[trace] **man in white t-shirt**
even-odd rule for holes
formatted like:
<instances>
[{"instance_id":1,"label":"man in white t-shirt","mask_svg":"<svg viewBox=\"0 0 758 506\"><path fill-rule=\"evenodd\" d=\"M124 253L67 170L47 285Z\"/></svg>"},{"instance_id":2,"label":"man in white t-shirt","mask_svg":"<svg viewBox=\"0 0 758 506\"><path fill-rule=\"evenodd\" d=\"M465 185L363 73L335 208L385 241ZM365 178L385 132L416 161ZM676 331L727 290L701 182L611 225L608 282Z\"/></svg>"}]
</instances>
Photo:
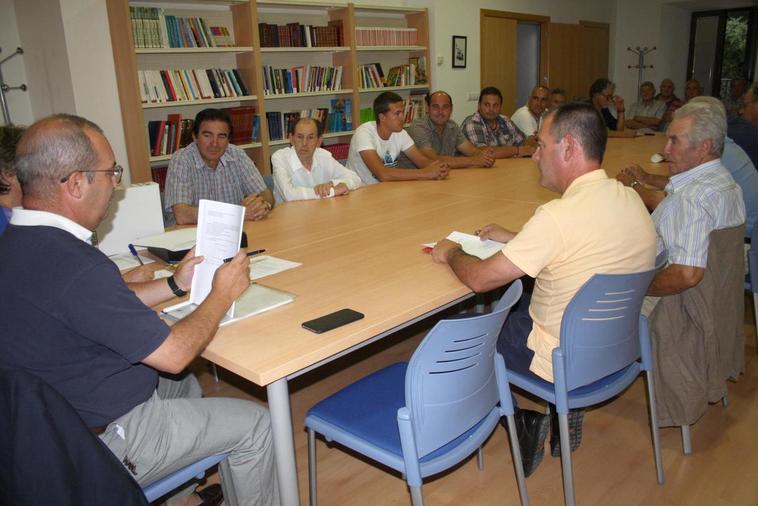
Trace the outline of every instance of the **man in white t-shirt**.
<instances>
[{"instance_id":1,"label":"man in white t-shirt","mask_svg":"<svg viewBox=\"0 0 758 506\"><path fill-rule=\"evenodd\" d=\"M376 121L366 122L356 129L350 144L347 167L359 175L364 184L372 184L382 181L425 180L446 179L450 168L443 162L430 160L417 148L408 133L403 129L404 117L404 103L402 97L393 92L383 92L375 99L373 107ZM420 169L411 169L397 168L397 158L402 151Z\"/></svg>"},{"instance_id":2,"label":"man in white t-shirt","mask_svg":"<svg viewBox=\"0 0 758 506\"><path fill-rule=\"evenodd\" d=\"M291 147L278 150L272 157L273 175L275 183L274 193L277 201L287 201L316 199L344 195L361 186L361 180L356 173L347 169L333 158L330 152L320 147L323 138L320 124L312 118L303 117L299 119L289 137Z\"/></svg>"},{"instance_id":3,"label":"man in white t-shirt","mask_svg":"<svg viewBox=\"0 0 758 506\"><path fill-rule=\"evenodd\" d=\"M548 105L550 94L549 90L546 86L538 85L532 89L527 103L515 111L510 120L518 127L525 136L532 136L536 135L540 120Z\"/></svg>"}]
</instances>

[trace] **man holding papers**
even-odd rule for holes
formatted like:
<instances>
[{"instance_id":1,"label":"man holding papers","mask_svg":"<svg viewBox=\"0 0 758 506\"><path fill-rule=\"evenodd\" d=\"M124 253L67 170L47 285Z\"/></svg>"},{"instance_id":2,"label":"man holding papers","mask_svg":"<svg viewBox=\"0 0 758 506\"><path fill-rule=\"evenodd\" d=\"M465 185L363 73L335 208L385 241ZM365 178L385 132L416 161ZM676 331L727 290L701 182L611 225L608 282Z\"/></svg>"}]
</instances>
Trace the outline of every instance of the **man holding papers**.
<instances>
[{"instance_id":1,"label":"man holding papers","mask_svg":"<svg viewBox=\"0 0 758 506\"><path fill-rule=\"evenodd\" d=\"M265 218L274 206L274 198L254 164L244 150L230 143L232 124L228 113L217 109L206 109L198 112L193 125L193 143L173 154L168 169L165 192L165 208L168 212L168 224L196 224L199 199L212 200L246 206L246 220L259 220Z\"/></svg>"},{"instance_id":2,"label":"man holding papers","mask_svg":"<svg viewBox=\"0 0 758 506\"><path fill-rule=\"evenodd\" d=\"M273 173L277 200L284 201L306 200L345 195L361 186L361 179L356 173L346 168L334 159L330 152L320 147L323 138L321 124L312 118L303 117L299 119L289 137L291 147L278 150L272 157Z\"/></svg>"},{"instance_id":3,"label":"man holding papers","mask_svg":"<svg viewBox=\"0 0 758 506\"><path fill-rule=\"evenodd\" d=\"M541 186L562 194L559 198L540 206L518 234L493 224L476 231L480 237L507 243L500 252L484 260L465 254L459 244L443 239L437 243L432 253L435 262L448 264L461 281L477 293L492 290L525 275L536 278L532 296L525 295L506 321L498 341L498 350L504 357L508 368L525 373L530 371L548 381L553 381L551 353L559 344L561 319L566 306L577 291L593 274L639 272L653 267L655 258L655 228L641 200L637 195L606 175L601 166L607 139L607 132L601 117L590 104L571 103L551 112L544 119L538 133L538 146L533 156L539 166ZM519 410L517 424L526 475L533 473L543 456L544 441L550 426L549 417L533 411ZM572 410L569 417L572 450L580 444L582 412ZM561 454L556 419L551 445L554 455Z\"/></svg>"},{"instance_id":4,"label":"man holding papers","mask_svg":"<svg viewBox=\"0 0 758 506\"><path fill-rule=\"evenodd\" d=\"M18 144L16 170L24 189L23 208L14 213L0 245L0 315L5 329L0 334L0 366L22 369L41 377L69 401L92 432L96 433L141 484L149 483L182 466L209 455L230 451L228 462L220 466L227 505L280 503L273 465L269 414L255 403L233 399L204 398L195 377L167 379L159 373L178 374L208 345L229 305L249 286L249 266L244 251L217 269L210 294L192 314L170 328L148 307L185 293L190 286L195 266L202 262L202 257L187 256L171 278L130 285L131 290L124 284L115 265L88 241L105 213L119 174L111 147L98 126L77 116L55 115L32 124ZM196 504L198 497L184 497L188 504Z\"/></svg>"}]
</instances>

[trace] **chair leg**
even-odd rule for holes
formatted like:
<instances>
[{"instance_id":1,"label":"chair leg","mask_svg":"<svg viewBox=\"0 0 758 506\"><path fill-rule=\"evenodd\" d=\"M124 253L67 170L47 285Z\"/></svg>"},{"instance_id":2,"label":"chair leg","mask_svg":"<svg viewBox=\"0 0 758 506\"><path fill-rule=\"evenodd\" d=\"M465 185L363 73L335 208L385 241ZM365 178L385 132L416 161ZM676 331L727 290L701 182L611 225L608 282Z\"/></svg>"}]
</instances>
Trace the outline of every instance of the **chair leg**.
<instances>
[{"instance_id":1,"label":"chair leg","mask_svg":"<svg viewBox=\"0 0 758 506\"><path fill-rule=\"evenodd\" d=\"M483 450L482 446L480 446L477 452L477 464L479 471L483 471L484 467L484 463Z\"/></svg>"},{"instance_id":2,"label":"chair leg","mask_svg":"<svg viewBox=\"0 0 758 506\"><path fill-rule=\"evenodd\" d=\"M512 458L514 465L521 502L521 506L529 506L529 500L523 468L519 443L518 442L517 432L514 414L506 417L508 428Z\"/></svg>"},{"instance_id":3,"label":"chair leg","mask_svg":"<svg viewBox=\"0 0 758 506\"><path fill-rule=\"evenodd\" d=\"M754 317L754 320L756 325L756 329L758 332L758 294L755 292L753 292Z\"/></svg>"},{"instance_id":4,"label":"chair leg","mask_svg":"<svg viewBox=\"0 0 758 506\"><path fill-rule=\"evenodd\" d=\"M724 408L728 407L729 405L728 395L724 395L721 400L722 400L722 404Z\"/></svg>"},{"instance_id":5,"label":"chair leg","mask_svg":"<svg viewBox=\"0 0 758 506\"><path fill-rule=\"evenodd\" d=\"M316 471L316 460L315 437L315 433L312 429L308 428L307 432L308 436L308 460L309 482L309 502L310 506L316 506L317 502Z\"/></svg>"},{"instance_id":6,"label":"chair leg","mask_svg":"<svg viewBox=\"0 0 758 506\"><path fill-rule=\"evenodd\" d=\"M690 425L682 425L681 430L683 449L683 453L686 455L690 455L692 452L691 440Z\"/></svg>"},{"instance_id":7,"label":"chair leg","mask_svg":"<svg viewBox=\"0 0 758 506\"><path fill-rule=\"evenodd\" d=\"M558 413L559 428L560 434L561 460L563 475L565 502L566 506L575 506L575 498L573 482L572 464L568 423L568 418L566 413Z\"/></svg>"},{"instance_id":8,"label":"chair leg","mask_svg":"<svg viewBox=\"0 0 758 506\"><path fill-rule=\"evenodd\" d=\"M219 383L219 379L217 367L215 363L211 363L212 370L215 383Z\"/></svg>"},{"instance_id":9,"label":"chair leg","mask_svg":"<svg viewBox=\"0 0 758 506\"><path fill-rule=\"evenodd\" d=\"M409 486L411 495L412 503L413 506L423 506L424 502L423 503L423 498L421 490L421 486Z\"/></svg>"},{"instance_id":10,"label":"chair leg","mask_svg":"<svg viewBox=\"0 0 758 506\"><path fill-rule=\"evenodd\" d=\"M662 485L664 482L664 476L660 446L659 428L657 424L657 407L654 390L653 376L651 371L646 371L647 386L648 388L649 403L650 423L653 441L655 463L657 479L658 484Z\"/></svg>"}]
</instances>

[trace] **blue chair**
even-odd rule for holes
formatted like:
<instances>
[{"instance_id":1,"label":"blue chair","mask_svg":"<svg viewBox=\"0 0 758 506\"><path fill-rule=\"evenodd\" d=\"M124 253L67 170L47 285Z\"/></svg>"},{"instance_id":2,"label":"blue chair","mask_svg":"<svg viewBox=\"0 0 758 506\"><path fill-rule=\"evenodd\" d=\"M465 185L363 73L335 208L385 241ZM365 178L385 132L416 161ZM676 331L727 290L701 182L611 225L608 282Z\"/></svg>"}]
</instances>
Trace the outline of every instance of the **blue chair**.
<instances>
[{"instance_id":1,"label":"blue chair","mask_svg":"<svg viewBox=\"0 0 758 506\"><path fill-rule=\"evenodd\" d=\"M758 251L758 225L752 229L750 247L747 253L748 267L745 279L745 289L750 291L753 295L754 316L756 323L756 327L758 328Z\"/></svg>"},{"instance_id":2,"label":"blue chair","mask_svg":"<svg viewBox=\"0 0 758 506\"><path fill-rule=\"evenodd\" d=\"M652 368L652 353L646 318L640 315L642 301L654 274L653 270L645 272L620 275L595 275L576 293L563 315L560 333L560 346L552 351L554 383L548 382L533 374L520 374L513 371L507 371L510 383L555 405L559 421L562 468L563 472L565 503L571 505L575 504L567 414L570 408L580 408L604 402L627 388L642 371L646 372L650 407L650 418L658 483L662 484L664 479L660 453Z\"/></svg>"},{"instance_id":3,"label":"blue chair","mask_svg":"<svg viewBox=\"0 0 758 506\"><path fill-rule=\"evenodd\" d=\"M225 460L228 456L227 452L222 454L214 455L201 459L158 480L143 487L143 492L150 503L178 488L193 479L203 479L205 471Z\"/></svg>"},{"instance_id":4,"label":"blue chair","mask_svg":"<svg viewBox=\"0 0 758 506\"><path fill-rule=\"evenodd\" d=\"M520 299L522 288L518 279L510 287L492 312L439 321L423 340L408 363L397 363L380 370L348 386L312 407L304 418L308 433L310 503L316 505L316 472L315 433L323 434L327 441L334 441L402 473L409 484L413 505L423 505L422 479L452 467L478 450L480 470L482 466L481 446L496 428L501 417L506 416L509 429L511 449L522 504L529 504L516 434L513 406L503 359L496 351L497 337L510 309Z\"/></svg>"}]
</instances>

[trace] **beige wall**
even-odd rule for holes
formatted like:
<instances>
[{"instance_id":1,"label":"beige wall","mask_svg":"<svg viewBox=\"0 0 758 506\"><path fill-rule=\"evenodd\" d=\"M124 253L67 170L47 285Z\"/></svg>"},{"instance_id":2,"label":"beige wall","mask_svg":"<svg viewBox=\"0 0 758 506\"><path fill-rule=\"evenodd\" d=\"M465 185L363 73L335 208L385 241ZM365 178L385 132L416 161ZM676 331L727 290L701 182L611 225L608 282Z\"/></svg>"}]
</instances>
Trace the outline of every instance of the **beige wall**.
<instances>
[{"instance_id":1,"label":"beige wall","mask_svg":"<svg viewBox=\"0 0 758 506\"><path fill-rule=\"evenodd\" d=\"M0 55L0 60L7 58L18 47L22 46L17 26L15 9L13 0L0 0L0 47L2 51ZM25 125L31 123L33 119L29 92L14 90L5 93L10 116L12 122L19 125ZM24 60L27 56L20 55L14 57L2 66L2 72L6 83L10 86L17 86L23 83L28 83ZM0 112L0 125L4 124L4 118Z\"/></svg>"}]
</instances>

